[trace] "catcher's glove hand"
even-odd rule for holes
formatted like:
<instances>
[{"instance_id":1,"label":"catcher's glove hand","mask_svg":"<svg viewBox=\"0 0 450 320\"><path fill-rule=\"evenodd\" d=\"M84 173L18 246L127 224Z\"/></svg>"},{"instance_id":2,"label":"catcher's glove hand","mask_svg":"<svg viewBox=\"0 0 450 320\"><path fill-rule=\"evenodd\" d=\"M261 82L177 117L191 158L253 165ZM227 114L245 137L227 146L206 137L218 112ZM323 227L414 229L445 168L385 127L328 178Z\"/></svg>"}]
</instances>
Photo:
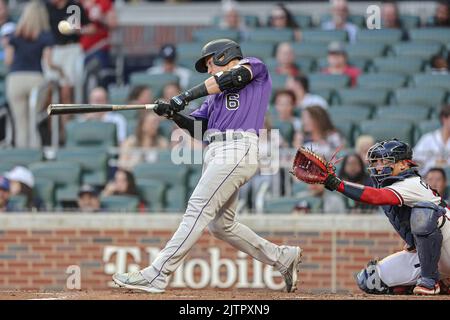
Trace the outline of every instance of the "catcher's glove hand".
<instances>
[{"instance_id":1,"label":"catcher's glove hand","mask_svg":"<svg viewBox=\"0 0 450 320\"><path fill-rule=\"evenodd\" d=\"M339 150L337 150L330 161L328 161L311 150L303 147L300 147L297 151L296 155L294 159L293 166L291 173L293 175L298 179L309 184L324 184L326 188L333 191L337 189L341 181L338 177L336 177L334 164L340 160L333 162L334 157Z\"/></svg>"}]
</instances>

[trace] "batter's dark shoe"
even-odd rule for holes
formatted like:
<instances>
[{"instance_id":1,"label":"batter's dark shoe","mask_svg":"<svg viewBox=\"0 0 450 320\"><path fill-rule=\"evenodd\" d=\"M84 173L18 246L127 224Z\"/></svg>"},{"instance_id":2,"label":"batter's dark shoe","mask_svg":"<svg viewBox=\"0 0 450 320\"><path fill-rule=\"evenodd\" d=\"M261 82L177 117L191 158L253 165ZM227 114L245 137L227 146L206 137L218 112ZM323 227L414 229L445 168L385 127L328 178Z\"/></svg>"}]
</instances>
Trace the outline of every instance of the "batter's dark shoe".
<instances>
[{"instance_id":1,"label":"batter's dark shoe","mask_svg":"<svg viewBox=\"0 0 450 320\"><path fill-rule=\"evenodd\" d=\"M296 247L296 255L293 261L286 270L286 271L281 273L284 279L286 286L286 291L289 292L295 292L297 289L298 273L300 270L300 266L302 254L302 250L300 247Z\"/></svg>"},{"instance_id":2,"label":"batter's dark shoe","mask_svg":"<svg viewBox=\"0 0 450 320\"><path fill-rule=\"evenodd\" d=\"M416 295L438 295L440 292L440 288L439 283L436 283L434 287L435 288L428 288L424 286L418 285L414 288L413 293Z\"/></svg>"},{"instance_id":3,"label":"batter's dark shoe","mask_svg":"<svg viewBox=\"0 0 450 320\"><path fill-rule=\"evenodd\" d=\"M163 289L161 289L151 286L147 280L143 277L139 271L128 273L117 273L112 276L113 280L116 284L120 286L128 289L139 290L144 291L150 293L163 293L166 291Z\"/></svg>"}]
</instances>

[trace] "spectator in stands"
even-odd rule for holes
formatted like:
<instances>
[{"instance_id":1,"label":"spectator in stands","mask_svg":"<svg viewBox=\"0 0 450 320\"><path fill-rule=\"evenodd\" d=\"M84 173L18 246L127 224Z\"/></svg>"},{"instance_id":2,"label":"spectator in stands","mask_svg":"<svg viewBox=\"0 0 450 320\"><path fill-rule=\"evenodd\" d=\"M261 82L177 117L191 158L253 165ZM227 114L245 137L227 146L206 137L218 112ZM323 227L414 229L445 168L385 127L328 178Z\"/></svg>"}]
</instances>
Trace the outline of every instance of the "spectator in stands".
<instances>
[{"instance_id":1,"label":"spectator in stands","mask_svg":"<svg viewBox=\"0 0 450 320\"><path fill-rule=\"evenodd\" d=\"M0 42L1 46L0 51L0 61L4 61L5 57L5 49L8 45L10 39L14 34L16 28L16 24L12 22L7 22L0 27Z\"/></svg>"},{"instance_id":2,"label":"spectator in stands","mask_svg":"<svg viewBox=\"0 0 450 320\"><path fill-rule=\"evenodd\" d=\"M279 121L292 123L295 130L300 130L301 126L300 118L294 116L295 105L296 99L295 95L293 91L286 89L278 90L275 95L274 100L274 106L277 112L277 117Z\"/></svg>"},{"instance_id":3,"label":"spectator in stands","mask_svg":"<svg viewBox=\"0 0 450 320\"><path fill-rule=\"evenodd\" d=\"M147 112L140 116L136 129L135 134L127 138L120 147L119 167L129 169L133 168L136 164L145 160L145 149L157 148L158 149L165 149L169 147L169 143L167 139L159 134L158 130L159 128L160 118L153 112Z\"/></svg>"},{"instance_id":4,"label":"spectator in stands","mask_svg":"<svg viewBox=\"0 0 450 320\"><path fill-rule=\"evenodd\" d=\"M96 120L100 121L113 123L116 125L117 139L119 144L123 142L126 138L127 134L127 125L126 120L124 116L116 112L99 112L97 113L87 113L82 115L80 119L81 121L92 120ZM96 87L90 92L89 99L89 104L108 104L108 96L106 90L102 87Z\"/></svg>"},{"instance_id":5,"label":"spectator in stands","mask_svg":"<svg viewBox=\"0 0 450 320\"><path fill-rule=\"evenodd\" d=\"M375 140L372 136L368 135L361 135L356 139L355 144L355 152L359 155L361 159L365 162L367 158L367 153L371 146L375 145Z\"/></svg>"},{"instance_id":6,"label":"spectator in stands","mask_svg":"<svg viewBox=\"0 0 450 320\"><path fill-rule=\"evenodd\" d=\"M295 54L294 50L292 46L289 42L283 42L278 44L276 51L276 57L277 65L275 70L277 74L292 76L300 76L301 72L300 68L296 65L295 60Z\"/></svg>"},{"instance_id":7,"label":"spectator in stands","mask_svg":"<svg viewBox=\"0 0 450 320\"><path fill-rule=\"evenodd\" d=\"M165 101L170 101L171 98L180 94L181 92L181 88L179 84L177 83L168 83L163 87L162 94L162 99L167 100Z\"/></svg>"},{"instance_id":8,"label":"spectator in stands","mask_svg":"<svg viewBox=\"0 0 450 320\"><path fill-rule=\"evenodd\" d=\"M317 106L312 106L302 110L301 116L302 130L297 133L294 146L296 148L303 146L311 148L316 152L325 156L325 158L329 159L338 147L344 146L344 139L334 126L327 111L321 107Z\"/></svg>"},{"instance_id":9,"label":"spectator in stands","mask_svg":"<svg viewBox=\"0 0 450 320\"><path fill-rule=\"evenodd\" d=\"M1 27L7 23L12 22L11 18L10 17L8 5L6 1L2 0L0 0L0 27Z\"/></svg>"},{"instance_id":10,"label":"spectator in stands","mask_svg":"<svg viewBox=\"0 0 450 320\"><path fill-rule=\"evenodd\" d=\"M292 29L294 33L294 37L296 41L301 41L301 32L299 26L295 20L294 16L288 8L282 3L277 3L273 8L270 14L268 23L268 27L276 28L279 29L283 29L287 28Z\"/></svg>"},{"instance_id":11,"label":"spectator in stands","mask_svg":"<svg viewBox=\"0 0 450 320\"><path fill-rule=\"evenodd\" d=\"M132 88L131 89L128 96L127 100L129 104L147 104L151 103L155 100L154 97L153 93L150 87L143 85L139 85Z\"/></svg>"},{"instance_id":12,"label":"spectator in stands","mask_svg":"<svg viewBox=\"0 0 450 320\"><path fill-rule=\"evenodd\" d=\"M431 68L431 73L434 74L448 74L449 72L449 68L448 61L440 54L436 54L438 55L433 55L430 62Z\"/></svg>"},{"instance_id":13,"label":"spectator in stands","mask_svg":"<svg viewBox=\"0 0 450 320\"><path fill-rule=\"evenodd\" d=\"M401 24L398 7L396 2L394 1L385 1L382 3L381 14L381 18L382 28L390 28L399 29L402 27Z\"/></svg>"},{"instance_id":14,"label":"spectator in stands","mask_svg":"<svg viewBox=\"0 0 450 320\"><path fill-rule=\"evenodd\" d=\"M436 8L434 16L431 19L429 26L436 27L450 27L450 2L447 0L443 0L438 2Z\"/></svg>"},{"instance_id":15,"label":"spectator in stands","mask_svg":"<svg viewBox=\"0 0 450 320\"><path fill-rule=\"evenodd\" d=\"M437 166L437 167L450 166L450 104L442 107L439 116L441 127L434 131L424 134L417 143L414 149L414 158L421 166L420 172L423 174L429 170L429 168Z\"/></svg>"},{"instance_id":16,"label":"spectator in stands","mask_svg":"<svg viewBox=\"0 0 450 320\"><path fill-rule=\"evenodd\" d=\"M327 21L322 24L322 29L327 30L344 30L347 32L348 36L350 42L356 42L356 36L358 29L356 25L348 21L348 17L349 13L348 5L346 0L330 0L332 6L331 9L331 15L332 17L330 21Z\"/></svg>"},{"instance_id":17,"label":"spectator in stands","mask_svg":"<svg viewBox=\"0 0 450 320\"><path fill-rule=\"evenodd\" d=\"M347 211L343 197L340 195L325 189L324 185L320 184L309 184L306 190L293 195L299 199L299 203L294 210L295 214L306 209L307 212L320 213L331 214L338 213L343 214L347 213ZM320 198L320 201L316 207L313 207L309 204L307 204L309 198ZM305 208L305 204L309 207Z\"/></svg>"},{"instance_id":18,"label":"spectator in stands","mask_svg":"<svg viewBox=\"0 0 450 320\"><path fill-rule=\"evenodd\" d=\"M331 42L328 47L328 55L327 57L328 65L326 68L322 69L322 73L329 74L347 75L351 81L351 86L356 86L358 77L361 73L361 70L359 68L349 65L347 61L347 55L344 47L342 43L338 42Z\"/></svg>"},{"instance_id":19,"label":"spectator in stands","mask_svg":"<svg viewBox=\"0 0 450 320\"><path fill-rule=\"evenodd\" d=\"M50 27L56 42L52 55L54 64L59 66L64 72L55 73L46 69L47 77L51 79L58 80L61 86L61 103L73 103L74 100L81 102L82 79L84 56L80 42L80 35L94 34L96 31L96 26L91 23L83 7L78 4L75 0L48 0L46 3L49 16ZM66 20L70 17L72 12L68 7L75 6L79 8L80 22L79 28L74 27L72 35L64 35L59 32L58 25L61 20ZM66 122L70 119L66 116L62 122Z\"/></svg>"},{"instance_id":20,"label":"spectator in stands","mask_svg":"<svg viewBox=\"0 0 450 320\"><path fill-rule=\"evenodd\" d=\"M186 89L189 83L189 79L192 72L188 69L177 65L176 62L177 56L176 47L172 44L166 44L161 47L160 51L159 56L162 60L162 64L154 66L148 69L148 74L162 74L167 73L174 74L179 77L180 84L182 88Z\"/></svg>"},{"instance_id":21,"label":"spectator in stands","mask_svg":"<svg viewBox=\"0 0 450 320\"><path fill-rule=\"evenodd\" d=\"M444 201L448 201L449 199L449 195L447 192L447 180L446 173L444 169L439 167L432 167L427 172L425 177L425 181L433 190L437 191Z\"/></svg>"},{"instance_id":22,"label":"spectator in stands","mask_svg":"<svg viewBox=\"0 0 450 320\"><path fill-rule=\"evenodd\" d=\"M223 13L223 17L220 23L220 28L227 30L238 31L240 40L244 41L248 39L248 29L245 23L241 17L235 5L233 4L229 4L224 7Z\"/></svg>"},{"instance_id":23,"label":"spectator in stands","mask_svg":"<svg viewBox=\"0 0 450 320\"><path fill-rule=\"evenodd\" d=\"M32 172L28 169L22 166L16 166L10 171L5 173L5 178L9 179L10 185L10 196L23 195L26 197L26 209L31 210L37 210L42 209L42 203L39 199L35 199L33 195L34 179Z\"/></svg>"},{"instance_id":24,"label":"spectator in stands","mask_svg":"<svg viewBox=\"0 0 450 320\"><path fill-rule=\"evenodd\" d=\"M7 178L0 176L0 212L8 212L13 211L13 209L10 203L9 204L10 192L10 184Z\"/></svg>"},{"instance_id":25,"label":"spectator in stands","mask_svg":"<svg viewBox=\"0 0 450 320\"><path fill-rule=\"evenodd\" d=\"M322 97L318 95L309 93L309 82L307 77L303 76L297 76L295 77L288 77L286 83L286 89L293 91L296 97L296 107L302 109L312 106L319 106L325 109L329 108L326 100Z\"/></svg>"},{"instance_id":26,"label":"spectator in stands","mask_svg":"<svg viewBox=\"0 0 450 320\"><path fill-rule=\"evenodd\" d=\"M43 84L44 80L41 63L42 59L50 67L61 72L61 69L53 64L51 56L52 53L53 39L49 26L45 7L35 0L26 5L21 15L14 34L10 36L5 51L5 64L9 67L9 71L6 81L6 97L13 115L15 132L15 146L23 148L29 147L30 136L36 134L36 132L29 132L29 108L28 103L31 90Z\"/></svg>"},{"instance_id":27,"label":"spectator in stands","mask_svg":"<svg viewBox=\"0 0 450 320\"><path fill-rule=\"evenodd\" d=\"M338 173L339 177L347 181L368 186L373 186L372 180L369 176L364 162L362 158L356 153L351 153L346 155L342 161L341 167ZM344 198L343 200L352 213L367 213L371 212L376 211L376 207L358 202L348 198Z\"/></svg>"},{"instance_id":28,"label":"spectator in stands","mask_svg":"<svg viewBox=\"0 0 450 320\"><path fill-rule=\"evenodd\" d=\"M115 173L113 181L109 182L105 187L101 194L102 196L121 195L135 196L139 197L136 185L134 176L131 172L121 168L119 168Z\"/></svg>"},{"instance_id":29,"label":"spectator in stands","mask_svg":"<svg viewBox=\"0 0 450 320\"><path fill-rule=\"evenodd\" d=\"M89 213L97 212L101 211L99 195L96 189L92 185L85 184L79 188L77 201L78 207L79 212Z\"/></svg>"},{"instance_id":30,"label":"spectator in stands","mask_svg":"<svg viewBox=\"0 0 450 320\"><path fill-rule=\"evenodd\" d=\"M83 49L85 57L85 64L87 68L90 64L96 64L91 66L100 72L111 67L110 54L110 31L114 29L118 26L117 14L112 0L82 0L80 1L90 20L95 26L95 32L91 34L82 34L80 38L80 43ZM101 85L106 87L108 83L103 75L100 75Z\"/></svg>"}]
</instances>

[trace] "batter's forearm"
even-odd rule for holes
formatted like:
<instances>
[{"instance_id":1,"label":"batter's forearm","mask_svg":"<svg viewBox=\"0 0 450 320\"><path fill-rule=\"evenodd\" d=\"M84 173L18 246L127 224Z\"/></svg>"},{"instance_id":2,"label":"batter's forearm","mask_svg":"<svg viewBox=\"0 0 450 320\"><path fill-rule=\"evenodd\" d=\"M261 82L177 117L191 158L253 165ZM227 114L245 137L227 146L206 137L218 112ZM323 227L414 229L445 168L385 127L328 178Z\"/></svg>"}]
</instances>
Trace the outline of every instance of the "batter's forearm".
<instances>
[{"instance_id":1,"label":"batter's forearm","mask_svg":"<svg viewBox=\"0 0 450 320\"><path fill-rule=\"evenodd\" d=\"M187 116L181 114L175 113L172 119L180 128L188 130L189 134L194 138L201 141L207 129L207 120L197 120L194 118ZM197 127L198 129L200 125L201 127L201 131L199 129L195 130ZM201 132L201 136L199 136L200 132Z\"/></svg>"},{"instance_id":2,"label":"batter's forearm","mask_svg":"<svg viewBox=\"0 0 450 320\"><path fill-rule=\"evenodd\" d=\"M346 196L356 201L357 201L373 205L400 205L401 202L398 196L392 191L388 189L384 188L379 189L358 184L342 181L339 186L337 190Z\"/></svg>"}]
</instances>

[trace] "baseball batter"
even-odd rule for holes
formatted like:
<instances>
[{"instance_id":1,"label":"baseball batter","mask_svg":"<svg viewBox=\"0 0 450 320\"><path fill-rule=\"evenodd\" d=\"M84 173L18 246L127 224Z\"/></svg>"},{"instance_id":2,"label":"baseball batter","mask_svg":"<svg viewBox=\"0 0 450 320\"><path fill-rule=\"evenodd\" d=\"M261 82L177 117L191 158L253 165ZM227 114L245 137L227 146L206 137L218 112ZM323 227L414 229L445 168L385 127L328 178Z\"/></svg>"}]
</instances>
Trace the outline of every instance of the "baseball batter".
<instances>
[{"instance_id":1,"label":"baseball batter","mask_svg":"<svg viewBox=\"0 0 450 320\"><path fill-rule=\"evenodd\" d=\"M421 178L417 171L417 165L412 159L413 154L409 145L396 139L379 142L368 150L369 174L376 184L377 188L369 187L340 180L334 173L329 173L324 183L328 189L337 191L354 200L374 205L381 205L391 224L406 243L404 250L389 256L379 261L370 261L367 266L357 276L357 282L360 289L368 293L390 293L397 292L396 288L408 286L414 287L412 293L420 295L433 295L441 293L440 280L444 280L450 277L450 221L450 211L438 193L430 188Z\"/></svg>"},{"instance_id":2,"label":"baseball batter","mask_svg":"<svg viewBox=\"0 0 450 320\"><path fill-rule=\"evenodd\" d=\"M204 135L209 143L205 154L202 175L188 202L185 214L178 229L151 265L140 271L114 275L113 279L118 286L154 293L164 292L168 282L168 278L176 269L207 226L213 235L260 261L275 267L282 274L288 293L296 290L298 269L302 250L298 247L277 245L260 237L246 226L235 220L239 189L256 173L258 165L258 132L262 128L271 93L271 79L266 66L258 59L251 57L244 58L240 48L236 42L226 39L220 39L206 43L194 68L199 72L213 75L202 83L166 102L158 100L155 112L172 120L181 128L186 129L195 139L203 139ZM180 113L191 100L207 96L203 104L189 116Z\"/></svg>"}]
</instances>

